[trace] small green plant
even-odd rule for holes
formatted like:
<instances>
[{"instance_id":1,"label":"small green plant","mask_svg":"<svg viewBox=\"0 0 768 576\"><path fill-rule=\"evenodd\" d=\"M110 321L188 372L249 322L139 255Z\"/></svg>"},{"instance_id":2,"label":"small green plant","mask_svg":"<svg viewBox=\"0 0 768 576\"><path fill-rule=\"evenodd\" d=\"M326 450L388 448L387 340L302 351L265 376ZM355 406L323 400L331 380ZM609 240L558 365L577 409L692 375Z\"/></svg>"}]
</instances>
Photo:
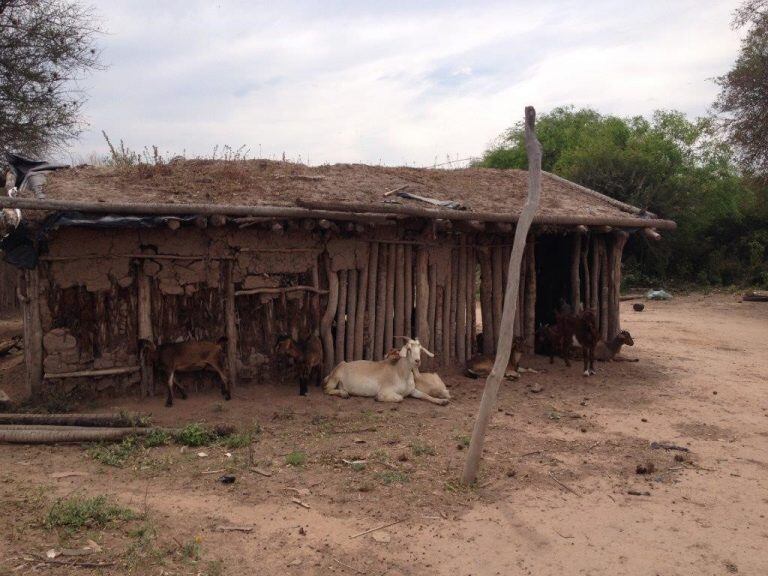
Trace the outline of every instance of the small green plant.
<instances>
[{"instance_id":1,"label":"small green plant","mask_svg":"<svg viewBox=\"0 0 768 576\"><path fill-rule=\"evenodd\" d=\"M253 438L251 434L247 432L243 433L236 433L225 436L222 440L223 445L227 448L232 449L242 448L252 444Z\"/></svg>"},{"instance_id":2,"label":"small green plant","mask_svg":"<svg viewBox=\"0 0 768 576\"><path fill-rule=\"evenodd\" d=\"M175 440L180 444L191 447L198 447L208 445L213 439L213 434L201 424L197 423L191 423L186 426L179 432L175 435Z\"/></svg>"},{"instance_id":3,"label":"small green plant","mask_svg":"<svg viewBox=\"0 0 768 576\"><path fill-rule=\"evenodd\" d=\"M376 478L384 484L389 485L395 483L405 483L409 482L410 478L406 473L400 471L394 470L387 470L376 474Z\"/></svg>"},{"instance_id":4,"label":"small green plant","mask_svg":"<svg viewBox=\"0 0 768 576\"><path fill-rule=\"evenodd\" d=\"M183 557L190 560L197 561L200 559L201 553L201 547L198 536L186 542L182 545L181 552Z\"/></svg>"},{"instance_id":5,"label":"small green plant","mask_svg":"<svg viewBox=\"0 0 768 576\"><path fill-rule=\"evenodd\" d=\"M143 438L142 443L144 447L149 448L163 446L168 444L171 442L172 438L171 434L163 430L155 429L145 436Z\"/></svg>"},{"instance_id":6,"label":"small green plant","mask_svg":"<svg viewBox=\"0 0 768 576\"><path fill-rule=\"evenodd\" d=\"M470 437L466 435L456 435L454 438L459 446L466 448L470 445Z\"/></svg>"},{"instance_id":7,"label":"small green plant","mask_svg":"<svg viewBox=\"0 0 768 576\"><path fill-rule=\"evenodd\" d=\"M350 466L354 471L358 472L363 470L367 467L365 462L358 461L354 461Z\"/></svg>"},{"instance_id":8,"label":"small green plant","mask_svg":"<svg viewBox=\"0 0 768 576\"><path fill-rule=\"evenodd\" d=\"M119 443L110 445L104 444L99 444L91 446L87 452L90 457L103 464L116 467L122 467L140 446L135 436L128 436Z\"/></svg>"},{"instance_id":9,"label":"small green plant","mask_svg":"<svg viewBox=\"0 0 768 576\"><path fill-rule=\"evenodd\" d=\"M48 513L45 523L47 528L60 527L75 530L85 527L104 527L113 522L136 519L137 515L134 511L117 505L104 495L89 498L81 496L75 496L55 501Z\"/></svg>"},{"instance_id":10,"label":"small green plant","mask_svg":"<svg viewBox=\"0 0 768 576\"><path fill-rule=\"evenodd\" d=\"M302 466L306 463L307 457L305 453L301 451L293 451L286 456L286 464L293 466Z\"/></svg>"},{"instance_id":11,"label":"small green plant","mask_svg":"<svg viewBox=\"0 0 768 576\"><path fill-rule=\"evenodd\" d=\"M418 456L427 455L435 455L435 451L433 447L426 443L418 441L411 442L411 449L414 455Z\"/></svg>"}]
</instances>

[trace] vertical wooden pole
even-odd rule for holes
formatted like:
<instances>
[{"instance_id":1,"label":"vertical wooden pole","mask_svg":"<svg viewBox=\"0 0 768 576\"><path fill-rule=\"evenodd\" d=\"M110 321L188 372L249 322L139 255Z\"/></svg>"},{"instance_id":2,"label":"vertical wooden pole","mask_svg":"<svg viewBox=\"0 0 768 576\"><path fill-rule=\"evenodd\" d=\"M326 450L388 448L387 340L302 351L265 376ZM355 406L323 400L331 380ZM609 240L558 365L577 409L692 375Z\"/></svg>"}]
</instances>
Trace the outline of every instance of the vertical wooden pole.
<instances>
[{"instance_id":1,"label":"vertical wooden pole","mask_svg":"<svg viewBox=\"0 0 768 576\"><path fill-rule=\"evenodd\" d=\"M466 269L467 281L466 306L467 310L466 343L466 356L468 360L473 355L473 351L475 347L476 325L476 272L477 266L474 245L474 238L470 237L467 249Z\"/></svg>"},{"instance_id":2,"label":"vertical wooden pole","mask_svg":"<svg viewBox=\"0 0 768 576\"><path fill-rule=\"evenodd\" d=\"M404 266L404 246L398 243L395 247L395 260L396 264L395 283L395 305L394 328L394 337L405 336L405 320L404 316L405 310L405 289ZM388 346L392 346L391 340Z\"/></svg>"},{"instance_id":3,"label":"vertical wooden pole","mask_svg":"<svg viewBox=\"0 0 768 576\"><path fill-rule=\"evenodd\" d=\"M442 325L442 365L449 365L451 357L451 332L450 328L452 281L451 274L449 273L444 285L443 290L442 313L441 317Z\"/></svg>"},{"instance_id":4,"label":"vertical wooden pole","mask_svg":"<svg viewBox=\"0 0 768 576\"><path fill-rule=\"evenodd\" d=\"M413 337L414 327L412 324L413 320L414 302L413 303L414 293L413 262L413 247L410 245L405 245L403 250L404 254L404 290L405 294L404 307L404 336Z\"/></svg>"},{"instance_id":5,"label":"vertical wooden pole","mask_svg":"<svg viewBox=\"0 0 768 576\"><path fill-rule=\"evenodd\" d=\"M497 339L501 331L501 320L504 296L502 275L503 273L503 253L501 248L497 246L492 249L493 301L493 310L494 334Z\"/></svg>"},{"instance_id":6,"label":"vertical wooden pole","mask_svg":"<svg viewBox=\"0 0 768 576\"><path fill-rule=\"evenodd\" d=\"M359 271L356 269L349 269L348 274L347 315L347 320L345 354L345 361L351 361L357 358L354 357L356 345L355 341L356 329L356 319L358 291L358 281Z\"/></svg>"},{"instance_id":7,"label":"vertical wooden pole","mask_svg":"<svg viewBox=\"0 0 768 576\"><path fill-rule=\"evenodd\" d=\"M328 375L336 363L333 337L332 330L333 321L336 315L339 297L339 281L337 273L332 268L330 258L326 258L326 268L329 288L327 305L321 321L320 333L323 344L323 371L325 375Z\"/></svg>"},{"instance_id":8,"label":"vertical wooden pole","mask_svg":"<svg viewBox=\"0 0 768 576\"><path fill-rule=\"evenodd\" d=\"M517 306L521 265L527 237L531 223L538 208L541 191L541 147L534 133L535 113L533 107L526 107L525 140L529 163L529 188L528 197L517 224L509 268L510 272L504 302L499 340L494 365L487 380L473 432L462 477L463 483L470 484L476 481L486 431L495 407L499 387L507 369L513 341L513 321Z\"/></svg>"},{"instance_id":9,"label":"vertical wooden pole","mask_svg":"<svg viewBox=\"0 0 768 576\"><path fill-rule=\"evenodd\" d=\"M427 341L427 348L434 352L431 348L436 348L437 326L437 274L436 265L433 263L428 265L429 286L428 287L428 314L429 338Z\"/></svg>"},{"instance_id":10,"label":"vertical wooden pole","mask_svg":"<svg viewBox=\"0 0 768 576\"><path fill-rule=\"evenodd\" d=\"M581 312L581 285L580 276L581 246L582 238L580 232L574 232L571 236L571 256L570 279L571 288L570 293L571 307L574 314Z\"/></svg>"},{"instance_id":11,"label":"vertical wooden pole","mask_svg":"<svg viewBox=\"0 0 768 576\"><path fill-rule=\"evenodd\" d=\"M458 264L459 258L458 254L460 249L457 245L451 252L451 267L450 282L451 286L450 297L449 329L450 337L450 357L456 360L458 356L457 349L457 340L456 336L457 332L458 316L458 301L459 283Z\"/></svg>"},{"instance_id":12,"label":"vertical wooden pole","mask_svg":"<svg viewBox=\"0 0 768 576\"><path fill-rule=\"evenodd\" d=\"M42 391L43 375L43 340L40 309L40 292L39 269L35 268L30 270L25 270L19 273L23 318L24 324L23 329L26 376L26 388L25 393L28 398L36 397Z\"/></svg>"},{"instance_id":13,"label":"vertical wooden pole","mask_svg":"<svg viewBox=\"0 0 768 576\"><path fill-rule=\"evenodd\" d=\"M493 280L490 248L486 247L481 247L478 251L478 257L480 262L481 276L480 290L481 308L481 313L483 329L483 354L490 355L495 353L496 338L495 328L493 318Z\"/></svg>"},{"instance_id":14,"label":"vertical wooden pole","mask_svg":"<svg viewBox=\"0 0 768 576\"><path fill-rule=\"evenodd\" d=\"M429 348L430 335L429 320L429 284L428 247L421 247L417 249L416 262L416 329L415 336Z\"/></svg>"},{"instance_id":15,"label":"vertical wooden pole","mask_svg":"<svg viewBox=\"0 0 768 576\"><path fill-rule=\"evenodd\" d=\"M528 247L526 247L523 256L523 260L521 265L520 280L520 288L518 296L518 304L514 322L514 336L517 337L524 338L524 332L525 316L527 311L526 306L526 286L528 271L527 253Z\"/></svg>"},{"instance_id":16,"label":"vertical wooden pole","mask_svg":"<svg viewBox=\"0 0 768 576\"><path fill-rule=\"evenodd\" d=\"M534 353L534 348L536 325L535 317L536 311L537 283L536 270L535 237L531 234L528 240L525 254L526 262L526 271L525 298L526 304L525 311L525 315L523 319L523 336L525 340L525 348L527 353Z\"/></svg>"},{"instance_id":17,"label":"vertical wooden pole","mask_svg":"<svg viewBox=\"0 0 768 576\"><path fill-rule=\"evenodd\" d=\"M377 277L377 291L376 312L374 342L374 354L373 359L378 360L382 359L384 345L386 320L389 315L387 311L391 312L391 308L387 310L386 306L389 289L387 285L388 271L388 264L389 246L385 244L379 244L379 261Z\"/></svg>"},{"instance_id":18,"label":"vertical wooden pole","mask_svg":"<svg viewBox=\"0 0 768 576\"><path fill-rule=\"evenodd\" d=\"M224 262L225 316L227 344L226 349L230 383L230 387L233 391L238 385L238 364L237 360L238 352L238 337L236 321L235 288L233 277L233 273L234 261L228 260Z\"/></svg>"},{"instance_id":19,"label":"vertical wooden pole","mask_svg":"<svg viewBox=\"0 0 768 576\"><path fill-rule=\"evenodd\" d=\"M609 271L607 249L605 238L601 236L599 240L600 260L600 316L599 328L601 337L604 341L608 341L608 318L609 296Z\"/></svg>"},{"instance_id":20,"label":"vertical wooden pole","mask_svg":"<svg viewBox=\"0 0 768 576\"><path fill-rule=\"evenodd\" d=\"M622 230L613 235L612 243L610 241L609 266L609 300L608 323L608 331L607 338L611 339L619 333L620 329L620 301L621 279L621 260L624 247L628 238L628 234Z\"/></svg>"},{"instance_id":21,"label":"vertical wooden pole","mask_svg":"<svg viewBox=\"0 0 768 576\"><path fill-rule=\"evenodd\" d=\"M143 271L143 262L136 262L137 290L137 306L139 351L141 371L141 394L143 398L154 394L154 384L153 363L148 355L148 346L154 344L154 339L152 323L151 294L151 278Z\"/></svg>"},{"instance_id":22,"label":"vertical wooden pole","mask_svg":"<svg viewBox=\"0 0 768 576\"><path fill-rule=\"evenodd\" d=\"M388 255L386 285L386 300L384 313L385 315L385 329L384 340L382 350L382 356L393 346L394 326L394 319L393 312L395 308L394 299L395 301L395 285L397 252L396 245L390 244L388 250Z\"/></svg>"},{"instance_id":23,"label":"vertical wooden pole","mask_svg":"<svg viewBox=\"0 0 768 576\"><path fill-rule=\"evenodd\" d=\"M365 339L365 358L372 361L375 357L375 338L376 324L376 307L378 272L379 243L375 242L370 244L367 280L368 285L367 296L367 339Z\"/></svg>"},{"instance_id":24,"label":"vertical wooden pole","mask_svg":"<svg viewBox=\"0 0 768 576\"><path fill-rule=\"evenodd\" d=\"M345 360L346 356L345 350L346 332L346 325L348 290L348 270L341 270L339 273L339 300L336 317L335 353L338 362Z\"/></svg>"},{"instance_id":25,"label":"vertical wooden pole","mask_svg":"<svg viewBox=\"0 0 768 576\"><path fill-rule=\"evenodd\" d=\"M586 308L590 308L592 299L591 290L591 276L588 258L590 246L589 240L586 236L582 244L581 263L581 276L583 280L584 294L584 305Z\"/></svg>"},{"instance_id":26,"label":"vertical wooden pole","mask_svg":"<svg viewBox=\"0 0 768 576\"><path fill-rule=\"evenodd\" d=\"M466 235L462 233L461 244L458 251L458 261L457 272L458 280L456 332L454 336L456 343L456 356L458 362L464 365L467 359L466 352L466 328L468 319L467 316L466 295L467 289L466 262L467 258L466 243Z\"/></svg>"},{"instance_id":27,"label":"vertical wooden pole","mask_svg":"<svg viewBox=\"0 0 768 576\"><path fill-rule=\"evenodd\" d=\"M590 284L590 307L595 311L599 326L599 288L600 260L599 247L597 237L593 235L591 239L591 263L589 280Z\"/></svg>"}]
</instances>

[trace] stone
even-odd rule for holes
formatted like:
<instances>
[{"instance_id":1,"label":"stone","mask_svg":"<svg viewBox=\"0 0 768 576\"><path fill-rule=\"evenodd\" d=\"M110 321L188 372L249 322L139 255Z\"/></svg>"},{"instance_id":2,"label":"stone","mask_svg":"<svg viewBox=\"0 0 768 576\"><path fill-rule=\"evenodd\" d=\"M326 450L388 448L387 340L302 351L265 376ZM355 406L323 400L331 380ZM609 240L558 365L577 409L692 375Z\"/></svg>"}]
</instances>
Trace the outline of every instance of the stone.
<instances>
[{"instance_id":1,"label":"stone","mask_svg":"<svg viewBox=\"0 0 768 576\"><path fill-rule=\"evenodd\" d=\"M46 333L43 338L43 344L45 351L51 353L76 350L77 348L77 342L75 338L67 329L61 328L56 328Z\"/></svg>"}]
</instances>

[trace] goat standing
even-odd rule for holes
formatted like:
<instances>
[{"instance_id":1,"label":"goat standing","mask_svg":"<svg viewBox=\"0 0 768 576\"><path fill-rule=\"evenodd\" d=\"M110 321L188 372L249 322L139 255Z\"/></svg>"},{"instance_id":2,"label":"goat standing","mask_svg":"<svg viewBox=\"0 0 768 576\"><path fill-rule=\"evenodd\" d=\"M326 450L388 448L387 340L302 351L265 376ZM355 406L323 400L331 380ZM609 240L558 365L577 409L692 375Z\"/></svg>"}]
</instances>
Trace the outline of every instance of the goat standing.
<instances>
[{"instance_id":1,"label":"goat standing","mask_svg":"<svg viewBox=\"0 0 768 576\"><path fill-rule=\"evenodd\" d=\"M295 340L289 335L280 335L274 349L277 354L286 357L292 358L298 370L300 387L299 394L303 396L308 393L308 384L313 378L316 386L320 386L323 361L322 343L317 333L313 334L304 340Z\"/></svg>"}]
</instances>

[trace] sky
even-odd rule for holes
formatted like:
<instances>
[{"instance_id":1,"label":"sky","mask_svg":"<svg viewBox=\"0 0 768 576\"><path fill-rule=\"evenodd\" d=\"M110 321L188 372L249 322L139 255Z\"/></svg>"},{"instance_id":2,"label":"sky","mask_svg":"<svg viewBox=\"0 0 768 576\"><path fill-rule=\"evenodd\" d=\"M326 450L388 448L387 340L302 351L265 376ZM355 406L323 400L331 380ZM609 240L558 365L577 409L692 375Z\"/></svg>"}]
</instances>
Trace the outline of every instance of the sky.
<instances>
[{"instance_id":1,"label":"sky","mask_svg":"<svg viewBox=\"0 0 768 576\"><path fill-rule=\"evenodd\" d=\"M570 104L619 115L647 115L659 108L680 110L693 116L706 114L718 91L712 79L728 71L738 52L740 34L729 27L736 0L557 0L485 2L351 1L285 2L135 0L92 3L106 33L98 39L105 69L93 72L80 83L90 96L84 110L88 128L70 151L73 161L107 153L101 131L135 149L157 144L161 153L210 156L216 146L247 147L250 157L282 158L313 164L352 162L392 165L428 166L479 155L503 130L522 119L525 105L534 105L539 113Z\"/></svg>"}]
</instances>

